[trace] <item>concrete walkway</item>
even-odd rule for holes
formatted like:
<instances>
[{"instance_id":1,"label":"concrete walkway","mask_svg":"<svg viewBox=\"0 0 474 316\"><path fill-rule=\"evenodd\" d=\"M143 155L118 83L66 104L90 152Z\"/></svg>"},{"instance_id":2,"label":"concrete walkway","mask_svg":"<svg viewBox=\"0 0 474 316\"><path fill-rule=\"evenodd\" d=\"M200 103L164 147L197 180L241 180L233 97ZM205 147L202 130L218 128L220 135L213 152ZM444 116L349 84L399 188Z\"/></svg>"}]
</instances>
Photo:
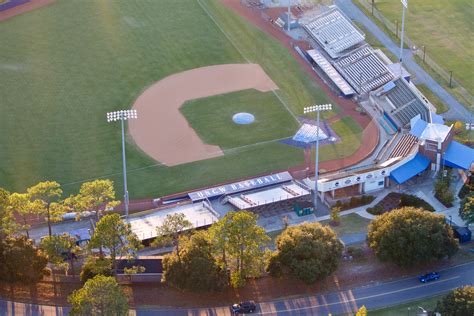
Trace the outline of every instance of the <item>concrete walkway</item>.
<instances>
[{"instance_id":1,"label":"concrete walkway","mask_svg":"<svg viewBox=\"0 0 474 316\"><path fill-rule=\"evenodd\" d=\"M411 74L415 75L417 81L424 84L436 95L440 98L440 100L449 106L450 110L443 114L443 117L449 120L461 120L467 122L474 122L474 114L470 112L447 91L442 87L421 67L416 63L413 57L413 54L410 49L404 49L403 54L403 64ZM373 22L354 4L352 0L334 0L335 4L344 11L345 14L350 18L362 24L366 28L388 49L396 56L399 56L399 43L395 43ZM415 27L413 23L411 27Z\"/></svg>"}]
</instances>

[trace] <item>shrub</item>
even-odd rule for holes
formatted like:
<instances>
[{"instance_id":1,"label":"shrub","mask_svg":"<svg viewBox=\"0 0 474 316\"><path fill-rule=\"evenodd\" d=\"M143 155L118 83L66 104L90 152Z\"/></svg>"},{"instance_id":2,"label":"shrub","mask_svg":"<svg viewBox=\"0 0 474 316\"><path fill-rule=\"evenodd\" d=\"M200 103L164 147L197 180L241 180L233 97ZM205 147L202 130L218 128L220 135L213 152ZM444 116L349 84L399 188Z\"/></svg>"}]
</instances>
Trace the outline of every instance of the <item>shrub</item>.
<instances>
[{"instance_id":1,"label":"shrub","mask_svg":"<svg viewBox=\"0 0 474 316\"><path fill-rule=\"evenodd\" d=\"M101 257L95 258L97 257L89 256L83 266L80 274L80 278L82 282L86 282L88 280L93 278L97 275L112 276L112 265L111 260L107 258Z\"/></svg>"},{"instance_id":2,"label":"shrub","mask_svg":"<svg viewBox=\"0 0 474 316\"><path fill-rule=\"evenodd\" d=\"M340 201L340 200L336 202L334 206L338 207L342 210L345 210L368 204L372 202L375 198L374 196L368 195L364 195L360 197L351 197L349 201L344 203Z\"/></svg>"},{"instance_id":3,"label":"shrub","mask_svg":"<svg viewBox=\"0 0 474 316\"><path fill-rule=\"evenodd\" d=\"M432 206L424 200L413 195L406 194L402 194L401 197L400 207L410 206L416 208L422 208L427 211L434 212L435 210L433 206Z\"/></svg>"},{"instance_id":4,"label":"shrub","mask_svg":"<svg viewBox=\"0 0 474 316\"><path fill-rule=\"evenodd\" d=\"M465 286L459 288L452 291L440 301L439 300L437 304L436 311L439 312L443 315L474 315L474 286Z\"/></svg>"},{"instance_id":5,"label":"shrub","mask_svg":"<svg viewBox=\"0 0 474 316\"><path fill-rule=\"evenodd\" d=\"M382 206L378 205L373 206L375 207L371 207L367 208L367 212L370 214L374 215L378 215L382 214L384 210Z\"/></svg>"}]
</instances>

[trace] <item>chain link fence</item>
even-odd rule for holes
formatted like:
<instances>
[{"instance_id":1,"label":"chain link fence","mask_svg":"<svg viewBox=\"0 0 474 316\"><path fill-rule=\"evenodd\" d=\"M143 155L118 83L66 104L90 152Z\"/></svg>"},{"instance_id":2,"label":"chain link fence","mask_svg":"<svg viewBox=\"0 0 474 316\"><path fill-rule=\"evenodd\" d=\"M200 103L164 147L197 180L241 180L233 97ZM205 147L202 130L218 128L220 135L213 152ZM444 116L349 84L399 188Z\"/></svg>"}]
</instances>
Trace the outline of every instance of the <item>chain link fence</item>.
<instances>
[{"instance_id":1,"label":"chain link fence","mask_svg":"<svg viewBox=\"0 0 474 316\"><path fill-rule=\"evenodd\" d=\"M474 97L452 76L452 72L447 71L436 63L426 52L424 46L420 46L405 35L404 37L404 41L407 45L412 50L413 54L419 57L421 61L427 65L448 85L451 83L451 88L456 88L459 92L471 106L474 100ZM398 23L396 24L386 18L377 8L372 6L372 0L355 0L365 7L368 12L373 12L373 16L380 22L393 34L399 39L401 32Z\"/></svg>"}]
</instances>

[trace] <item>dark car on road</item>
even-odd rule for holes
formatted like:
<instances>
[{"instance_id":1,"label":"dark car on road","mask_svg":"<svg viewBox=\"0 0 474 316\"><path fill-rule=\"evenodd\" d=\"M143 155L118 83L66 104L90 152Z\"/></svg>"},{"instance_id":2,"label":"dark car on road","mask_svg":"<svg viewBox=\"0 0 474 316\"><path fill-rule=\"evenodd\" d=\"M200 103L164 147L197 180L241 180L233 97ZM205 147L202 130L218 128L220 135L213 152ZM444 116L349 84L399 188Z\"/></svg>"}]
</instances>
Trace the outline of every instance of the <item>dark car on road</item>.
<instances>
[{"instance_id":1,"label":"dark car on road","mask_svg":"<svg viewBox=\"0 0 474 316\"><path fill-rule=\"evenodd\" d=\"M232 305L231 310L233 315L243 314L248 313L253 313L256 309L256 305L254 301L245 301L240 303L234 304Z\"/></svg>"},{"instance_id":2,"label":"dark car on road","mask_svg":"<svg viewBox=\"0 0 474 316\"><path fill-rule=\"evenodd\" d=\"M437 272L433 272L420 276L419 277L419 281L423 283L429 282L434 280L438 280L440 278L440 274Z\"/></svg>"}]
</instances>

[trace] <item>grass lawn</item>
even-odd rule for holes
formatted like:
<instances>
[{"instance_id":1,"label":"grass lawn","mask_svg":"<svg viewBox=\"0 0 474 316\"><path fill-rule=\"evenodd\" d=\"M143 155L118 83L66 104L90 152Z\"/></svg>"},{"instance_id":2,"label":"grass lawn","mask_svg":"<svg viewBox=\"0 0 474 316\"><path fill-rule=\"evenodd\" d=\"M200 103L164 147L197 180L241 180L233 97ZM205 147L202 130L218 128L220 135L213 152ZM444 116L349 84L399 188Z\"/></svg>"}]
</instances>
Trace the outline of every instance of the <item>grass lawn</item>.
<instances>
[{"instance_id":1,"label":"grass lawn","mask_svg":"<svg viewBox=\"0 0 474 316\"><path fill-rule=\"evenodd\" d=\"M13 191L22 191L39 181L55 180L61 183L67 194L77 190L81 182L97 178L110 178L116 181L117 195L121 197L121 149L120 128L118 124L106 124L105 112L128 108L146 87L171 74L193 68L216 64L258 62L278 86L278 97L286 108L296 114L301 114L304 106L329 102L327 96L280 43L254 27L215 0L189 1L185 0L163 1L74 1L58 0L52 5L1 22L0 42L7 43L0 52L0 111L0 186ZM127 141L127 158L129 188L131 199L158 196L297 165L303 163L303 151L273 142L253 146L230 152L223 157L168 168L151 159L141 152L128 136ZM332 159L337 153L326 149L321 154L322 159ZM336 145L342 153L343 146ZM354 141L348 136L348 144Z\"/></svg>"},{"instance_id":2,"label":"grass lawn","mask_svg":"<svg viewBox=\"0 0 474 316\"><path fill-rule=\"evenodd\" d=\"M421 311L418 306L422 307L428 311L433 311L436 306L438 300L442 299L443 295L438 295L440 296L435 296L407 303L381 309L371 310L370 308L367 313L371 316L391 316L410 315L414 316Z\"/></svg>"},{"instance_id":3,"label":"grass lawn","mask_svg":"<svg viewBox=\"0 0 474 316\"><path fill-rule=\"evenodd\" d=\"M347 116L331 124L331 127L338 136L341 137L341 141L333 145L327 145L320 147L319 152L320 156L319 158L321 162L349 156L356 152L361 145L362 129L355 120L351 116ZM314 157L314 149L313 147L311 157Z\"/></svg>"},{"instance_id":4,"label":"grass lawn","mask_svg":"<svg viewBox=\"0 0 474 316\"><path fill-rule=\"evenodd\" d=\"M224 150L267 141L271 141L293 136L299 127L298 122L290 114L275 95L271 92L263 93L253 89L190 101L185 104L180 109L186 119L200 137L208 144L218 145ZM242 125L237 124L232 121L233 115L240 112L247 112L255 115L255 120L252 124Z\"/></svg>"},{"instance_id":5,"label":"grass lawn","mask_svg":"<svg viewBox=\"0 0 474 316\"><path fill-rule=\"evenodd\" d=\"M410 2L407 12L405 29L408 36L420 47L425 45L427 54L437 63L447 71L453 70L453 76L472 94L474 94L474 65L471 60L474 60L474 44L472 40L472 35L474 32L474 2L470 0L419 0ZM401 5L399 0L375 0L376 7L385 17L391 21L400 20L401 16Z\"/></svg>"},{"instance_id":6,"label":"grass lawn","mask_svg":"<svg viewBox=\"0 0 474 316\"><path fill-rule=\"evenodd\" d=\"M335 231L338 236L340 236L348 234L359 233L367 230L367 228L371 220L362 217L357 214L352 213L345 216L340 217L340 226L328 226ZM325 221L321 221L321 224L325 225L329 225L329 220Z\"/></svg>"},{"instance_id":7,"label":"grass lawn","mask_svg":"<svg viewBox=\"0 0 474 316\"><path fill-rule=\"evenodd\" d=\"M436 108L436 114L440 114L444 113L449 110L449 107L440 100L426 85L422 84L415 85L422 93Z\"/></svg>"}]
</instances>

